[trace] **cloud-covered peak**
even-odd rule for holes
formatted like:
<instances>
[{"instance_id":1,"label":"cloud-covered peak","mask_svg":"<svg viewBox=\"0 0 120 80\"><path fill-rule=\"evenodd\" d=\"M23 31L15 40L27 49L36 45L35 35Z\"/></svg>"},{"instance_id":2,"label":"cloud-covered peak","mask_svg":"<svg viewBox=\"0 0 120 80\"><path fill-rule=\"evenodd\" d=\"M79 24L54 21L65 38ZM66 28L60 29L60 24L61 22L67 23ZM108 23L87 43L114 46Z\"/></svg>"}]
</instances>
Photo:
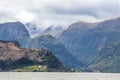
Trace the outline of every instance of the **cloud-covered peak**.
<instances>
[{"instance_id":1,"label":"cloud-covered peak","mask_svg":"<svg viewBox=\"0 0 120 80\"><path fill-rule=\"evenodd\" d=\"M114 17L120 16L120 0L1 0L0 3L0 22L16 21L20 21L24 23L24 24L32 22L36 23L40 28L44 29L49 26L53 24L62 25L67 26L74 22L79 21L95 22L100 21Z\"/></svg>"}]
</instances>

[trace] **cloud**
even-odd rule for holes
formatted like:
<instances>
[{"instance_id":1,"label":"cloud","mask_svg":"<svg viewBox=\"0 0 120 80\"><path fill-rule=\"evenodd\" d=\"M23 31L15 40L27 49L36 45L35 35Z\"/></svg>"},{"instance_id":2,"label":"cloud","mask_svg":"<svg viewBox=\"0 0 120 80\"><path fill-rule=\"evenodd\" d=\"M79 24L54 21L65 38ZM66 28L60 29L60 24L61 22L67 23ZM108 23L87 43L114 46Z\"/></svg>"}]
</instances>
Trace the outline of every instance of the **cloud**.
<instances>
[{"instance_id":1,"label":"cloud","mask_svg":"<svg viewBox=\"0 0 120 80\"><path fill-rule=\"evenodd\" d=\"M64 14L77 15L87 15L92 16L98 18L102 18L102 15L104 18L106 15L104 16L104 14L117 14L117 16L120 12L120 2L119 2L120 0L119 1L117 0L112 1L114 0L104 0L106 1L102 0L86 0L82 1L80 0L76 0L78 1L74 1L74 3L69 3L69 5L66 5L61 7L61 6L54 5L52 6L48 6L48 7L50 10L51 11L54 13L60 14Z\"/></svg>"},{"instance_id":2,"label":"cloud","mask_svg":"<svg viewBox=\"0 0 120 80\"><path fill-rule=\"evenodd\" d=\"M44 29L49 26L53 24L55 24L67 26L74 22L81 20L83 21L94 22L99 21L110 18L118 16L120 16L120 0L0 0L0 22L16 21L20 21L25 24L31 22L33 22L37 24L39 29Z\"/></svg>"},{"instance_id":3,"label":"cloud","mask_svg":"<svg viewBox=\"0 0 120 80\"><path fill-rule=\"evenodd\" d=\"M36 19L36 14L35 13L24 10L19 10L21 11L18 11L14 14L16 18L20 21L27 23L32 21ZM16 14L17 14L17 15L16 16Z\"/></svg>"}]
</instances>

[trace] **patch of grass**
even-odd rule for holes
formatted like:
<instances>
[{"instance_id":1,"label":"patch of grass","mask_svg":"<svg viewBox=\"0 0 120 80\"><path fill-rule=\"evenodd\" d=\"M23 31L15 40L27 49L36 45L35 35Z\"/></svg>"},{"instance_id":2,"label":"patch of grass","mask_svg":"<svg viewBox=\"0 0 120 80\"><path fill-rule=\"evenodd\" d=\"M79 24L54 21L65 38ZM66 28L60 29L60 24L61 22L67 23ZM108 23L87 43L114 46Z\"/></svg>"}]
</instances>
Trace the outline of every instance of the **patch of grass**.
<instances>
[{"instance_id":1,"label":"patch of grass","mask_svg":"<svg viewBox=\"0 0 120 80\"><path fill-rule=\"evenodd\" d=\"M48 70L46 66L43 66L39 67L39 65L33 65L31 66L27 66L23 67L10 70L10 71L15 72L44 72L48 71Z\"/></svg>"}]
</instances>

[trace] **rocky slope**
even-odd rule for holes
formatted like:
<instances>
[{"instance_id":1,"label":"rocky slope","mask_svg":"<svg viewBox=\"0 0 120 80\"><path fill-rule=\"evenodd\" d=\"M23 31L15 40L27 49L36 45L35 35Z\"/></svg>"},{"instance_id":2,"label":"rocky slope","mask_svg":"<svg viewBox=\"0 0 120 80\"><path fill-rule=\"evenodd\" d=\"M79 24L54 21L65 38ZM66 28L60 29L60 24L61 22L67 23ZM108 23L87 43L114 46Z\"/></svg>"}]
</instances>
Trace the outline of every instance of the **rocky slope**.
<instances>
[{"instance_id":1,"label":"rocky slope","mask_svg":"<svg viewBox=\"0 0 120 80\"><path fill-rule=\"evenodd\" d=\"M115 42L113 43L105 45L100 51L99 50L96 56L96 58L88 67L88 69L90 69L94 71L107 72L116 72L114 73L119 72L120 74L120 62L119 64L120 60L120 42Z\"/></svg>"},{"instance_id":2,"label":"rocky slope","mask_svg":"<svg viewBox=\"0 0 120 80\"><path fill-rule=\"evenodd\" d=\"M25 26L29 33L31 38L33 38L37 36L41 31L42 30L38 29L36 24L34 23L29 23L25 24Z\"/></svg>"},{"instance_id":3,"label":"rocky slope","mask_svg":"<svg viewBox=\"0 0 120 80\"><path fill-rule=\"evenodd\" d=\"M67 30L64 31L59 39L61 43L65 45L65 46L78 60L87 64L89 64L93 59L94 61L95 55L97 50L101 50L102 47L106 44L113 42L120 41L120 18L116 18L118 19L114 19L105 21L99 23L95 23L79 22L75 23L71 25L70 26Z\"/></svg>"},{"instance_id":4,"label":"rocky slope","mask_svg":"<svg viewBox=\"0 0 120 80\"><path fill-rule=\"evenodd\" d=\"M37 49L42 48L52 51L55 56L63 63L68 66L73 67L80 67L85 65L83 64L76 59L74 59L76 58L72 56L69 52L70 51L67 51L63 44L62 44L56 39L52 36L50 35L45 35L43 36L34 38L34 39L29 40L28 45L27 43L26 48L30 48Z\"/></svg>"},{"instance_id":5,"label":"rocky slope","mask_svg":"<svg viewBox=\"0 0 120 80\"><path fill-rule=\"evenodd\" d=\"M15 22L13 23L5 23L0 25L1 26L0 29L0 40L9 41L17 41L19 42L21 47L24 48L32 48L37 49L44 48L50 51L52 51L55 56L63 63L68 66L74 67L80 65L80 66L84 64L81 63L77 60L70 54L69 53L64 46L64 45L61 44L58 40L51 36L46 35L39 37L34 38L30 38L29 34L27 30L23 24L19 22ZM31 25L29 24L27 24L27 28L28 26L30 30L31 29L33 30ZM73 64L74 63L76 64Z\"/></svg>"},{"instance_id":6,"label":"rocky slope","mask_svg":"<svg viewBox=\"0 0 120 80\"><path fill-rule=\"evenodd\" d=\"M18 22L12 22L8 23L0 24L0 40L9 41L19 41L20 45L23 46L24 46L24 45L30 37L28 32L24 25L22 23Z\"/></svg>"},{"instance_id":7,"label":"rocky slope","mask_svg":"<svg viewBox=\"0 0 120 80\"><path fill-rule=\"evenodd\" d=\"M46 35L50 35L56 38L56 39L59 38L59 37L65 29L61 26L57 26L53 25L47 28L39 34L38 33L38 37L41 36Z\"/></svg>"},{"instance_id":8,"label":"rocky slope","mask_svg":"<svg viewBox=\"0 0 120 80\"><path fill-rule=\"evenodd\" d=\"M67 69L53 54L47 50L43 49L38 49L40 50L34 49L25 49L19 48L19 44L16 42L12 42L0 41L0 67L1 71L8 71L12 69L21 68L27 66L37 65L40 66L45 66L47 69L47 71L67 71Z\"/></svg>"}]
</instances>

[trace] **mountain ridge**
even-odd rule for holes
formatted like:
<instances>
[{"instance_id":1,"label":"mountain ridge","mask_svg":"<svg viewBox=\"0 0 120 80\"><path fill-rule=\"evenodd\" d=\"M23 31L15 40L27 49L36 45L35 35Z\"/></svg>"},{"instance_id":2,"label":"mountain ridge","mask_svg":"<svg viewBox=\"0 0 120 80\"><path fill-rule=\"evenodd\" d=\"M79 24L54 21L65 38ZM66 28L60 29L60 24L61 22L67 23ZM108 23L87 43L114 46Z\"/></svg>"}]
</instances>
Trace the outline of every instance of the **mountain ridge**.
<instances>
[{"instance_id":1,"label":"mountain ridge","mask_svg":"<svg viewBox=\"0 0 120 80\"><path fill-rule=\"evenodd\" d=\"M27 38L25 41L25 42L22 47L29 48L37 48L35 49L43 48L47 49L53 52L53 53L60 61L66 65L71 67L74 68L82 69L84 71L85 68L91 70L91 68L87 68L91 65L92 66L91 62L95 64L93 65L97 65L97 63L94 63L95 60L98 55L99 51L103 50L106 44L114 43L115 42L119 42L120 40L120 18L115 18L117 19L113 19L100 22L96 23L78 22L71 24L67 29L63 31L59 38L56 38L50 35L45 35L38 37L32 38ZM103 72L106 70L101 70L99 71ZM20 39L24 41L24 38ZM108 72L113 72L112 70ZM94 72L94 68L92 68L93 70ZM104 68L103 64L102 67ZM100 57L101 59L103 58L101 57ZM117 66L120 64L116 65ZM4 31L6 31L5 29ZM47 33L46 31L45 33ZM15 38L14 40L16 40ZM49 30L48 31L49 33Z\"/></svg>"}]
</instances>

